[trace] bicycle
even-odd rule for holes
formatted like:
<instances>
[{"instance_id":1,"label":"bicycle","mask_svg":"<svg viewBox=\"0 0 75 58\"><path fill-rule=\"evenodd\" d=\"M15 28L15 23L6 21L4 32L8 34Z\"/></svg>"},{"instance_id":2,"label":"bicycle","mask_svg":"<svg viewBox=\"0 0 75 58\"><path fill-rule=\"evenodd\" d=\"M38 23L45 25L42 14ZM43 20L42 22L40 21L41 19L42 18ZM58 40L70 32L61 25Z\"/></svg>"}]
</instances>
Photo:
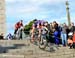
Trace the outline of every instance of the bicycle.
<instances>
[{"instance_id":1,"label":"bicycle","mask_svg":"<svg viewBox=\"0 0 75 58\"><path fill-rule=\"evenodd\" d=\"M54 43L50 41L52 40L50 39L54 39L53 36L52 36L49 34L47 34L46 37L42 37L41 35L40 39L41 39L39 43L39 48L45 50L46 48L46 47L50 49L47 51L51 51L49 52L54 51L55 51L54 48Z\"/></svg>"}]
</instances>

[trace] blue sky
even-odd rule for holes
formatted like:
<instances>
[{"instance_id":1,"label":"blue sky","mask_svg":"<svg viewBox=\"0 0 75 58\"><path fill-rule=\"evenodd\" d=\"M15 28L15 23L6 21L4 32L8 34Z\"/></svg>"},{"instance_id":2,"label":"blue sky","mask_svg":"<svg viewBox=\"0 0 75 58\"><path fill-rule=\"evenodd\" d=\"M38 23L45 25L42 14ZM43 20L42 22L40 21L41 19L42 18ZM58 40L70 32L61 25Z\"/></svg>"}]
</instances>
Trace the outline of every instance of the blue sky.
<instances>
[{"instance_id":1,"label":"blue sky","mask_svg":"<svg viewBox=\"0 0 75 58\"><path fill-rule=\"evenodd\" d=\"M47 20L49 22L51 22L56 20L57 22L61 22L62 23L67 22L66 14L66 10L65 1L67 0L6 0L6 13L7 27L7 33L10 33L8 32L13 33L14 29L14 24L20 20L22 20L20 19L24 20L24 24L26 24L30 21L36 18L36 19ZM75 19L74 15L75 17L75 0L68 0L70 5L69 4L70 9L71 21L74 21Z\"/></svg>"}]
</instances>

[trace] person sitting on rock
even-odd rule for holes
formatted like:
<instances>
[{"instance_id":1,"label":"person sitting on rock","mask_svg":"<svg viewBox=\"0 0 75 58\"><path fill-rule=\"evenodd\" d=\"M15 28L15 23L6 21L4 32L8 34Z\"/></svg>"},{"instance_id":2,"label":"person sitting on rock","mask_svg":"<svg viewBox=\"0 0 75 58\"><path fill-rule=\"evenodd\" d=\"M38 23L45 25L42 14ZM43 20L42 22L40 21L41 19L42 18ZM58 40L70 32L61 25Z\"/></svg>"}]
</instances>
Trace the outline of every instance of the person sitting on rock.
<instances>
[{"instance_id":1,"label":"person sitting on rock","mask_svg":"<svg viewBox=\"0 0 75 58\"><path fill-rule=\"evenodd\" d=\"M73 41L70 36L68 39L68 44L70 47L71 50L73 47Z\"/></svg>"}]
</instances>

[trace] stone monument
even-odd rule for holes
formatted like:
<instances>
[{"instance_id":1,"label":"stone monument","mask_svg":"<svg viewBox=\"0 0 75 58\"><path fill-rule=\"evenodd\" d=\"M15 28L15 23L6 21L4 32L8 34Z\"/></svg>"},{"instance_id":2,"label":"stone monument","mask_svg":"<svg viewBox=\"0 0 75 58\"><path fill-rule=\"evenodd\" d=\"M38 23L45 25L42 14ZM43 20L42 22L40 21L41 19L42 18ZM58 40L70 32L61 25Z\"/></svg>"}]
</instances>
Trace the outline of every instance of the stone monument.
<instances>
[{"instance_id":1,"label":"stone monument","mask_svg":"<svg viewBox=\"0 0 75 58\"><path fill-rule=\"evenodd\" d=\"M67 14L68 26L72 25L71 24L70 15L69 8L69 4L67 0L66 2L66 10Z\"/></svg>"},{"instance_id":2,"label":"stone monument","mask_svg":"<svg viewBox=\"0 0 75 58\"><path fill-rule=\"evenodd\" d=\"M5 12L5 8L6 4L5 6L5 0L0 0L0 35L2 32L5 36L6 32L6 17Z\"/></svg>"}]
</instances>

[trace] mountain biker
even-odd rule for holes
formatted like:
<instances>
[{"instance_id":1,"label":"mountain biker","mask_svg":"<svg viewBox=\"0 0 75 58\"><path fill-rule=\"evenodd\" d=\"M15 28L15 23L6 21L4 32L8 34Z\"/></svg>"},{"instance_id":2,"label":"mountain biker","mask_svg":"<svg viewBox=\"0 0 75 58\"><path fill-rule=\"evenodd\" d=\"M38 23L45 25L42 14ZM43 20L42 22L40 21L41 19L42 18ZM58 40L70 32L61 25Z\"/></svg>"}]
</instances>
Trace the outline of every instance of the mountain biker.
<instances>
[{"instance_id":1,"label":"mountain biker","mask_svg":"<svg viewBox=\"0 0 75 58\"><path fill-rule=\"evenodd\" d=\"M23 28L23 20L21 20L15 24L15 28L14 35L15 35L19 32L19 28L20 30L22 26ZM22 35L21 32L20 34ZM22 37L21 35L20 37Z\"/></svg>"},{"instance_id":2,"label":"mountain biker","mask_svg":"<svg viewBox=\"0 0 75 58\"><path fill-rule=\"evenodd\" d=\"M14 34L16 34L18 30L22 25L23 27L23 20L21 20L15 24L15 29Z\"/></svg>"},{"instance_id":3,"label":"mountain biker","mask_svg":"<svg viewBox=\"0 0 75 58\"><path fill-rule=\"evenodd\" d=\"M31 41L33 44L35 35L36 31L37 25L36 21L38 20L35 20L30 31L31 37Z\"/></svg>"},{"instance_id":4,"label":"mountain biker","mask_svg":"<svg viewBox=\"0 0 75 58\"><path fill-rule=\"evenodd\" d=\"M48 31L47 24L45 22L43 25L42 23L41 32L41 38L46 40L47 39L47 35ZM41 43L42 43L42 42L41 41Z\"/></svg>"}]
</instances>

